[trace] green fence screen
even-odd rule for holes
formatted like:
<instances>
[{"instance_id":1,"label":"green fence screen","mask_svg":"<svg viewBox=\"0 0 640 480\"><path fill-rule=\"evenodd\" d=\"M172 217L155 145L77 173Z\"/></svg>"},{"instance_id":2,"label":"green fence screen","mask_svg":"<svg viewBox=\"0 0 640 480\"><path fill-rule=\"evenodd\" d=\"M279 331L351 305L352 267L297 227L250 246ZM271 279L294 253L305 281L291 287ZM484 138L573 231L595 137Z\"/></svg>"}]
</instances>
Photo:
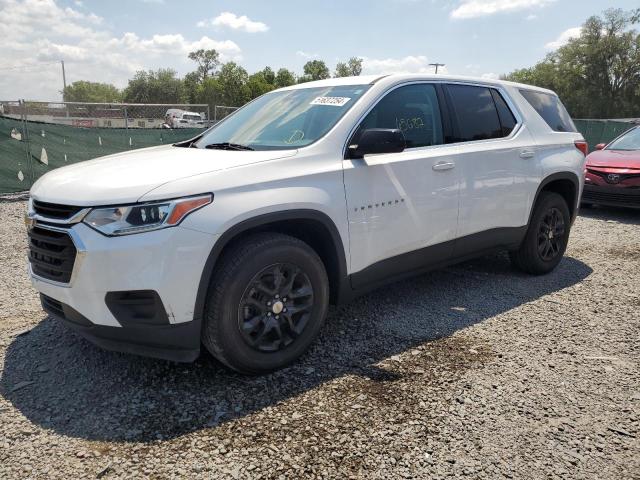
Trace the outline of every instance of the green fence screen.
<instances>
[{"instance_id":1,"label":"green fence screen","mask_svg":"<svg viewBox=\"0 0 640 480\"><path fill-rule=\"evenodd\" d=\"M0 193L8 193L28 190L37 178L52 169L82 161L128 150L173 143L189 139L202 132L202 129L126 129L104 128L84 128L64 125L21 121L0 116Z\"/></svg>"},{"instance_id":2,"label":"green fence screen","mask_svg":"<svg viewBox=\"0 0 640 480\"><path fill-rule=\"evenodd\" d=\"M57 124L22 121L0 116L0 193L10 193L28 190L36 179L51 169L78 162L122 151L173 143L191 138L200 133L202 129L129 129L107 128L84 128ZM610 120L575 120L576 126L586 139L592 152L597 143L607 143L631 127L633 123Z\"/></svg>"},{"instance_id":3,"label":"green fence screen","mask_svg":"<svg viewBox=\"0 0 640 480\"><path fill-rule=\"evenodd\" d=\"M602 143L608 143L627 130L635 125L630 122L626 122L611 120L579 120L574 120L577 130L581 132L588 144L590 151L594 151L597 144Z\"/></svg>"}]
</instances>

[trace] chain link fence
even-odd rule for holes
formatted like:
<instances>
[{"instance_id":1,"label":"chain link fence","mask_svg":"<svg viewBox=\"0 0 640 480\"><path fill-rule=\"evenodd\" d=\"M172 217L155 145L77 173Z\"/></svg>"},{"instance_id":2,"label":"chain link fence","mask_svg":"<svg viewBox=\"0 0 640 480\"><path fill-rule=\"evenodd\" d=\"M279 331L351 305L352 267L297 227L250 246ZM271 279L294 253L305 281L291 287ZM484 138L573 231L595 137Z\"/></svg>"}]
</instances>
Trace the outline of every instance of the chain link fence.
<instances>
[{"instance_id":1,"label":"chain link fence","mask_svg":"<svg viewBox=\"0 0 640 480\"><path fill-rule=\"evenodd\" d=\"M12 101L0 101L0 194L26 191L41 175L54 168L123 151L183 141L193 137L234 111L236 107L216 106L211 108L206 104L140 104L57 102L36 102L16 100Z\"/></svg>"},{"instance_id":2,"label":"chain link fence","mask_svg":"<svg viewBox=\"0 0 640 480\"><path fill-rule=\"evenodd\" d=\"M178 142L194 137L204 129L224 118L238 108L227 106L211 106L204 104L125 104L61 102L35 102L16 100L12 101L0 101L0 194L26 191L41 175L54 168L106 155L134 149ZM592 152L597 143L607 143L640 121L636 119L626 120L576 119L575 124L587 141Z\"/></svg>"}]
</instances>

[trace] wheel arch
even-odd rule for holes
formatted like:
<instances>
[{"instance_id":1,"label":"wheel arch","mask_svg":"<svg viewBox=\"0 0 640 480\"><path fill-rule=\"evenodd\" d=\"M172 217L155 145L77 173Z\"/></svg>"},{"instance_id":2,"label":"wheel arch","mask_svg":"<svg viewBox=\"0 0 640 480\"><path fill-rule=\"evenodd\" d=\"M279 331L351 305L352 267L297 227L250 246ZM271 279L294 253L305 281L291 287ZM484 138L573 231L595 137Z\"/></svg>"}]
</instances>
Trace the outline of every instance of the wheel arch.
<instances>
[{"instance_id":1,"label":"wheel arch","mask_svg":"<svg viewBox=\"0 0 640 480\"><path fill-rule=\"evenodd\" d=\"M549 191L557 193L563 197L567 202L572 224L578 214L578 196L580 183L577 175L572 172L556 172L544 178L538 187L529 214L528 224L530 224L532 216L540 195L544 191Z\"/></svg>"},{"instance_id":2,"label":"wheel arch","mask_svg":"<svg viewBox=\"0 0 640 480\"><path fill-rule=\"evenodd\" d=\"M194 319L201 320L204 316L204 311L207 295L213 274L218 260L231 245L240 239L257 232L268 231L283 233L299 239L310 245L320 257L324 264L329 278L330 288L330 301L335 304L342 303L351 297L351 291L348 280L346 257L341 237L336 226L329 216L319 211L310 209L295 209L263 214L237 223L222 234L211 250L202 272L197 293L194 314Z\"/></svg>"}]
</instances>

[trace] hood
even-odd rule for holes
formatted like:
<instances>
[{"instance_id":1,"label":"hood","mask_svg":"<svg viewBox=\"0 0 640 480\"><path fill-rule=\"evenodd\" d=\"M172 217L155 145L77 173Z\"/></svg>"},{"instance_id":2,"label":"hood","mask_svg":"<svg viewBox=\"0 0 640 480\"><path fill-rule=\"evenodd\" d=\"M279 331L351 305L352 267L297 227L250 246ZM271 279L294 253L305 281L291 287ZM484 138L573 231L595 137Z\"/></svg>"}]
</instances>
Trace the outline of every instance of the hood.
<instances>
[{"instance_id":1,"label":"hood","mask_svg":"<svg viewBox=\"0 0 640 480\"><path fill-rule=\"evenodd\" d=\"M640 151L635 150L633 151L611 150L603 150L595 151L587 156L587 166L611 168L634 169L640 169Z\"/></svg>"},{"instance_id":2,"label":"hood","mask_svg":"<svg viewBox=\"0 0 640 480\"><path fill-rule=\"evenodd\" d=\"M115 154L52 170L39 179L33 186L30 193L34 199L52 203L83 206L103 205L135 202L147 192L169 182L188 177L245 166L250 164L294 156L297 150L247 151L212 150L166 146L160 146Z\"/></svg>"}]
</instances>

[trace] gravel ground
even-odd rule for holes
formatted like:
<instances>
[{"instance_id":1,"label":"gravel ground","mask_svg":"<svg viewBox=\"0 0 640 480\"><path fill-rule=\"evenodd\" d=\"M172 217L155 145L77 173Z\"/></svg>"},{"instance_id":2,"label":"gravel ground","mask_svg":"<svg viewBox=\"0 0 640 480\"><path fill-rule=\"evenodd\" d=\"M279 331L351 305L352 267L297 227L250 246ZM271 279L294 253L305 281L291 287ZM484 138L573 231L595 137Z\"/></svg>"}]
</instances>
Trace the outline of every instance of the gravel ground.
<instances>
[{"instance_id":1,"label":"gravel ground","mask_svg":"<svg viewBox=\"0 0 640 480\"><path fill-rule=\"evenodd\" d=\"M207 355L189 366L100 351L43 314L25 271L25 234L22 201L2 201L0 209L0 315L0 478L167 478L171 477L240 478L497 478L640 479L640 212L605 209L588 210L576 222L566 257L554 274L532 278L512 271L505 255L488 257L381 289L344 307L332 309L322 336L310 353L294 366L264 377L243 377L226 371Z\"/></svg>"}]
</instances>

